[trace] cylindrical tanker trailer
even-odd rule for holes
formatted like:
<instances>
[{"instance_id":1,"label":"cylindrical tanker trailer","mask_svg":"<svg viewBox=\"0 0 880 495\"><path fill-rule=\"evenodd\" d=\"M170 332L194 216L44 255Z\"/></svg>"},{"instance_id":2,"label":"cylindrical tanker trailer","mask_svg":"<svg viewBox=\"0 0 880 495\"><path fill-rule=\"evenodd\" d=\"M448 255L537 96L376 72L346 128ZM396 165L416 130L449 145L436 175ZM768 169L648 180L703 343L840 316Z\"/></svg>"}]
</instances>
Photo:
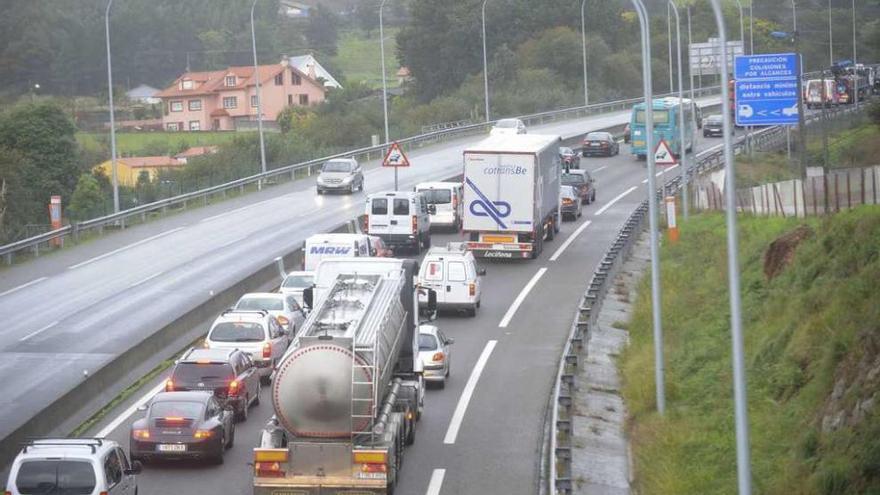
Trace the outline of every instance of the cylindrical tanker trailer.
<instances>
[{"instance_id":1,"label":"cylindrical tanker trailer","mask_svg":"<svg viewBox=\"0 0 880 495\"><path fill-rule=\"evenodd\" d=\"M304 299L314 309L276 368L272 386L272 398L275 414L263 430L260 446L254 450L254 495L273 495L277 493L320 494L351 490L361 493L393 493L405 446L414 441L416 420L421 416L424 393L421 364L418 360L418 313L415 280L417 265L415 261L384 258L336 258L322 261L316 270L314 288L305 290Z\"/></svg>"}]
</instances>

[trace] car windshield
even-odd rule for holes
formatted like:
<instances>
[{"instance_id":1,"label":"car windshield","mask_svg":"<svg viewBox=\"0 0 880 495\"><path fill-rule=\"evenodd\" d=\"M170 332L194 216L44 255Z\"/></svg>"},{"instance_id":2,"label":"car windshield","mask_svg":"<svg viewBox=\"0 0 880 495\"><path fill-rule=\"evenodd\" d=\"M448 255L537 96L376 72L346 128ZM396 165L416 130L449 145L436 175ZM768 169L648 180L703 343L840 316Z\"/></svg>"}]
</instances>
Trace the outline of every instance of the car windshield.
<instances>
[{"instance_id":1,"label":"car windshield","mask_svg":"<svg viewBox=\"0 0 880 495\"><path fill-rule=\"evenodd\" d=\"M603 133L589 133L586 137L587 140L593 140L606 141L609 139L607 134Z\"/></svg>"},{"instance_id":2,"label":"car windshield","mask_svg":"<svg viewBox=\"0 0 880 495\"><path fill-rule=\"evenodd\" d=\"M59 495L89 495L94 492L96 483L95 473L91 463L85 461L59 460L35 460L22 462L15 480L17 490L23 495L42 495L46 494Z\"/></svg>"},{"instance_id":3,"label":"car windshield","mask_svg":"<svg viewBox=\"0 0 880 495\"><path fill-rule=\"evenodd\" d=\"M449 204L452 200L452 194L450 189L428 189L419 191L423 196L428 204Z\"/></svg>"},{"instance_id":4,"label":"car windshield","mask_svg":"<svg viewBox=\"0 0 880 495\"><path fill-rule=\"evenodd\" d=\"M419 334L419 351L432 351L438 349L438 343L436 337L430 334Z\"/></svg>"},{"instance_id":5,"label":"car windshield","mask_svg":"<svg viewBox=\"0 0 880 495\"><path fill-rule=\"evenodd\" d=\"M247 297L239 300L235 307L238 310L255 310L280 311L284 309L283 299L272 297Z\"/></svg>"},{"instance_id":6,"label":"car windshield","mask_svg":"<svg viewBox=\"0 0 880 495\"><path fill-rule=\"evenodd\" d=\"M309 287L313 285L314 275L290 275L283 281L282 287L287 288L293 288L298 289L305 288Z\"/></svg>"},{"instance_id":7,"label":"car windshield","mask_svg":"<svg viewBox=\"0 0 880 495\"><path fill-rule=\"evenodd\" d=\"M504 119L497 122L496 127L501 128L514 128L518 127L518 123L516 120L510 119Z\"/></svg>"},{"instance_id":8,"label":"car windshield","mask_svg":"<svg viewBox=\"0 0 880 495\"><path fill-rule=\"evenodd\" d=\"M203 404L198 402L186 401L162 401L153 403L150 408L149 415L150 418L181 417L179 418L200 418L203 408Z\"/></svg>"},{"instance_id":9,"label":"car windshield","mask_svg":"<svg viewBox=\"0 0 880 495\"><path fill-rule=\"evenodd\" d=\"M258 342L264 340L264 330L261 324L250 322L223 322L216 325L211 331L209 340L219 342Z\"/></svg>"},{"instance_id":10,"label":"car windshield","mask_svg":"<svg viewBox=\"0 0 880 495\"><path fill-rule=\"evenodd\" d=\"M567 185L577 185L585 183L585 177L579 174L564 173L561 177L562 184Z\"/></svg>"},{"instance_id":11,"label":"car windshield","mask_svg":"<svg viewBox=\"0 0 880 495\"><path fill-rule=\"evenodd\" d=\"M179 363L175 368L172 379L173 382L186 383L195 383L206 380L231 380L234 375L232 368L228 363Z\"/></svg>"},{"instance_id":12,"label":"car windshield","mask_svg":"<svg viewBox=\"0 0 880 495\"><path fill-rule=\"evenodd\" d=\"M711 116L707 118L707 122L713 124L720 124L724 121L723 120L722 116Z\"/></svg>"},{"instance_id":13,"label":"car windshield","mask_svg":"<svg viewBox=\"0 0 880 495\"><path fill-rule=\"evenodd\" d=\"M562 186L561 189L561 193L563 197L566 197L571 198L575 196L576 196L576 192L574 190L571 186Z\"/></svg>"},{"instance_id":14,"label":"car windshield","mask_svg":"<svg viewBox=\"0 0 880 495\"><path fill-rule=\"evenodd\" d=\"M322 171L325 172L351 172L351 163L347 161L329 161L324 164Z\"/></svg>"},{"instance_id":15,"label":"car windshield","mask_svg":"<svg viewBox=\"0 0 880 495\"><path fill-rule=\"evenodd\" d=\"M575 153L569 148L560 148L560 154L563 155L572 155Z\"/></svg>"}]
</instances>

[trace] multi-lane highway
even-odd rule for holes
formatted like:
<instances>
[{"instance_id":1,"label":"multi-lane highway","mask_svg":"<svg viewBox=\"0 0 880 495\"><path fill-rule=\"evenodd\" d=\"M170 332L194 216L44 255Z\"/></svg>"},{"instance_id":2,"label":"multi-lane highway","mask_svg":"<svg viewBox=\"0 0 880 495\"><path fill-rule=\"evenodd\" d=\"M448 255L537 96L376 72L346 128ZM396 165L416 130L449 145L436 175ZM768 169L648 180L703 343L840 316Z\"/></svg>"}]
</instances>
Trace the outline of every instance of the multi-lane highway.
<instances>
[{"instance_id":1,"label":"multi-lane highway","mask_svg":"<svg viewBox=\"0 0 880 495\"><path fill-rule=\"evenodd\" d=\"M437 323L447 335L454 337L451 379L446 388L427 391L426 410L418 429L416 444L407 450L398 493L415 494L534 493L539 479L539 462L545 413L561 350L581 294L595 266L620 225L646 194L644 163L634 161L623 146L619 157L583 159L582 164L598 181L597 203L585 207L582 219L562 224L562 231L537 260L521 262L481 262L487 270L482 307L476 318L442 314ZM235 447L228 452L224 466L207 466L194 463L149 464L139 479L140 494L199 493L247 494L251 492L252 452L260 430L273 410L266 390L262 402L237 429ZM89 433L106 435L127 445L130 423L140 414L127 415L126 405ZM351 200L346 197L325 197L326 204L344 208ZM457 239L457 233L435 236L435 244ZM145 397L162 380L158 379L135 397ZM700 141L700 150L721 140ZM679 173L678 167L665 173Z\"/></svg>"},{"instance_id":2,"label":"multi-lane highway","mask_svg":"<svg viewBox=\"0 0 880 495\"><path fill-rule=\"evenodd\" d=\"M301 243L309 234L320 232L361 213L363 196L316 196L311 180L302 180L235 200L168 217L8 269L0 275L0 314L5 324L0 332L0 393L17 407L0 410L0 438L5 437L61 395L70 390L83 380L84 373L97 369L203 301ZM414 166L400 171L401 187L406 188L424 180L453 176L461 170L461 150L481 137L475 136L414 152L411 157ZM569 136L626 122L629 112L616 112L574 121L534 127L529 131ZM392 174L374 165L365 174L366 193L392 188ZM607 182L601 177L600 199L616 193L613 180ZM614 159L638 170L638 165L625 156ZM700 100L701 104L717 103L717 96ZM603 174L616 173L616 167L612 166Z\"/></svg>"}]
</instances>

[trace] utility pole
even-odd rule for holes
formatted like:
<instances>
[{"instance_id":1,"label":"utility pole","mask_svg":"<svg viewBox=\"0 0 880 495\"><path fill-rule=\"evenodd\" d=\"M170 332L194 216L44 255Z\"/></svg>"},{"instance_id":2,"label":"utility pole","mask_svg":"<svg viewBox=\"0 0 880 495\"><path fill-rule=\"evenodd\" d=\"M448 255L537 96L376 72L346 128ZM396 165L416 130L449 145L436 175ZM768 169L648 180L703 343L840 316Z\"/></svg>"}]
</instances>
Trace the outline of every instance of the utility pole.
<instances>
[{"instance_id":1,"label":"utility pole","mask_svg":"<svg viewBox=\"0 0 880 495\"><path fill-rule=\"evenodd\" d=\"M490 122L490 105L489 98L488 73L486 39L486 5L489 0L483 0L481 11L482 13L482 40L483 56L484 88L485 118L486 122Z\"/></svg>"},{"instance_id":2,"label":"utility pole","mask_svg":"<svg viewBox=\"0 0 880 495\"><path fill-rule=\"evenodd\" d=\"M114 214L120 211L118 183L117 149L116 145L115 118L114 99L112 75L112 63L110 45L110 35L109 16L113 0L109 0L106 7L105 14L105 32L107 64L108 85L110 120L111 152L111 179L113 194Z\"/></svg>"},{"instance_id":3,"label":"utility pole","mask_svg":"<svg viewBox=\"0 0 880 495\"><path fill-rule=\"evenodd\" d=\"M581 23L582 45L583 80L584 94L584 105L589 106L587 70L587 60L585 24L585 8L586 0L582 0L581 7Z\"/></svg>"},{"instance_id":4,"label":"utility pole","mask_svg":"<svg viewBox=\"0 0 880 495\"><path fill-rule=\"evenodd\" d=\"M260 147L261 168L262 174L266 174L267 170L263 126L261 91L261 82L260 80L256 46L254 16L255 7L258 0L254 0L250 12L250 17L252 40L253 59L255 86L257 100L258 124L258 128ZM258 183L258 189L262 189L263 178Z\"/></svg>"},{"instance_id":5,"label":"utility pole","mask_svg":"<svg viewBox=\"0 0 880 495\"><path fill-rule=\"evenodd\" d=\"M379 9L380 46L381 56L381 64L383 91L383 106L384 128L384 136L386 145L390 142L389 129L387 83L385 58L384 43L384 32L383 11L386 0L382 0ZM398 167L394 166L394 190L398 191Z\"/></svg>"}]
</instances>

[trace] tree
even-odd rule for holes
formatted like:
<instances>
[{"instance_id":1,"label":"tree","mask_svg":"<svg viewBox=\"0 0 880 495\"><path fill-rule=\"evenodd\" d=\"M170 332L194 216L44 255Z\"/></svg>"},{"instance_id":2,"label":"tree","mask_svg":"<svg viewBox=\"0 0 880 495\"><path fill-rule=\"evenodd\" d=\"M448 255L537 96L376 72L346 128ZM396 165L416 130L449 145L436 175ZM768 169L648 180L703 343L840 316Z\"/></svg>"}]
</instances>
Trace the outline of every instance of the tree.
<instances>
[{"instance_id":1,"label":"tree","mask_svg":"<svg viewBox=\"0 0 880 495\"><path fill-rule=\"evenodd\" d=\"M328 55L336 55L337 51L337 42L338 38L337 27L339 22L337 16L325 6L319 4L316 8L311 9L308 23L305 30L305 36L311 48Z\"/></svg>"},{"instance_id":2,"label":"tree","mask_svg":"<svg viewBox=\"0 0 880 495\"><path fill-rule=\"evenodd\" d=\"M97 217L103 214L104 204L106 199L97 180L92 174L84 173L79 178L68 208L71 218L78 220L84 220Z\"/></svg>"}]
</instances>

